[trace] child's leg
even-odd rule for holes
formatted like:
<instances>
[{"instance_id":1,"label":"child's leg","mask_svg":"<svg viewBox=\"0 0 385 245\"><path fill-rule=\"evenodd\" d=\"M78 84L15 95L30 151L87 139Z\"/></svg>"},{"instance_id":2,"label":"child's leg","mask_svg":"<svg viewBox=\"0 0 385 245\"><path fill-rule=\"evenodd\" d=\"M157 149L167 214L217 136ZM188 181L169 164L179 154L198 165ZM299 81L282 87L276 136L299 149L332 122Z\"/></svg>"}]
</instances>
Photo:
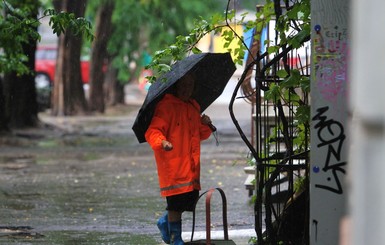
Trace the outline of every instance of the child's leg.
<instances>
[{"instance_id":1,"label":"child's leg","mask_svg":"<svg viewBox=\"0 0 385 245\"><path fill-rule=\"evenodd\" d=\"M170 240L170 243L173 245L184 245L184 243L182 239L182 223L180 219L179 221L171 222L167 223L169 224Z\"/></svg>"},{"instance_id":2,"label":"child's leg","mask_svg":"<svg viewBox=\"0 0 385 245\"><path fill-rule=\"evenodd\" d=\"M182 212L178 211L174 211L170 210L168 212L168 221L170 222L174 222L181 221Z\"/></svg>"},{"instance_id":3,"label":"child's leg","mask_svg":"<svg viewBox=\"0 0 385 245\"><path fill-rule=\"evenodd\" d=\"M190 192L172 196L167 197L168 222L169 226L170 240L171 244L176 245L183 245L184 243L181 236L182 232L182 213L185 211L192 211L194 205L196 200L199 195L199 191L194 191Z\"/></svg>"},{"instance_id":4,"label":"child's leg","mask_svg":"<svg viewBox=\"0 0 385 245\"><path fill-rule=\"evenodd\" d=\"M168 223L168 212L166 211L159 219L157 223L157 226L160 231L162 236L162 240L167 244L170 244L169 224Z\"/></svg>"}]
</instances>

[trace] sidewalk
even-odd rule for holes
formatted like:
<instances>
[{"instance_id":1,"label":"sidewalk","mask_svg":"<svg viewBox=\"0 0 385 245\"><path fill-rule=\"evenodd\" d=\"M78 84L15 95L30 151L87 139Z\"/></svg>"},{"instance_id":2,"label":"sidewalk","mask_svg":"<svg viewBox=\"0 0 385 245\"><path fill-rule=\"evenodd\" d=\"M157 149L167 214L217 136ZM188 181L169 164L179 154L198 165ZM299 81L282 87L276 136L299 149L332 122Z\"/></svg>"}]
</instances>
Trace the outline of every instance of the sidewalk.
<instances>
[{"instance_id":1,"label":"sidewalk","mask_svg":"<svg viewBox=\"0 0 385 245\"><path fill-rule=\"evenodd\" d=\"M159 196L158 183L152 150L147 144L139 144L131 128L140 105L136 105L122 108L111 115L72 117L52 117L48 115L40 116L43 121L52 125L52 128L30 129L18 132L19 137L0 147L0 177L2 189L0 193L0 214L3 226L16 227L32 227L32 234L42 234L43 236L32 239L23 232L15 241L13 237L0 237L0 244L48 244L52 245L61 244L128 244L159 245L162 241L155 223L165 208L165 201ZM244 183L246 177L243 169L246 164L248 150L231 121L227 103L220 100L209 107L205 113L210 116L218 129L219 145L217 146L213 137L203 142L201 150L201 177L202 191L214 187L221 187L226 194L229 237L239 245L247 244L248 240L254 236L254 211ZM213 237L222 238L221 205L218 196L214 194L211 210ZM234 110L238 121L247 134L250 129L250 105L242 101L235 103ZM204 208L197 209L195 239L204 238L205 226ZM186 213L183 217L183 237L187 242L191 237L192 213Z\"/></svg>"},{"instance_id":2,"label":"sidewalk","mask_svg":"<svg viewBox=\"0 0 385 245\"><path fill-rule=\"evenodd\" d=\"M248 242L251 237L255 237L256 235L255 230L253 229L241 229L237 230L230 230L228 231L229 239L234 241L237 245L246 245L250 244ZM194 232L194 236L193 240L198 240L205 239L206 237L206 232L204 231ZM211 238L214 239L223 239L223 231L212 231L211 234ZM191 240L191 232L183 232L182 235L183 240L186 242Z\"/></svg>"}]
</instances>

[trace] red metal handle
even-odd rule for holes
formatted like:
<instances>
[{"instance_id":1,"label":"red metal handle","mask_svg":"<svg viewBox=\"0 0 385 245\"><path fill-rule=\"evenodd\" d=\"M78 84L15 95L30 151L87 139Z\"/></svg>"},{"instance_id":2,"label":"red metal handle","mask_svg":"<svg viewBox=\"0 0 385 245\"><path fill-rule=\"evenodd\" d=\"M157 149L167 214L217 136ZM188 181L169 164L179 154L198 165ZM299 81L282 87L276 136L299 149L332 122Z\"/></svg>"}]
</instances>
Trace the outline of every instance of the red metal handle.
<instances>
[{"instance_id":1,"label":"red metal handle","mask_svg":"<svg viewBox=\"0 0 385 245\"><path fill-rule=\"evenodd\" d=\"M206 245L210 245L211 243L211 214L210 216L211 207L210 203L212 194L216 190L220 193L222 200L222 210L223 222L224 236L224 240L229 240L228 236L228 232L227 211L227 202L226 197L224 191L220 188L212 188L207 191L201 194L196 202L197 203L202 196L206 194ZM195 204L193 212L193 228L191 237L191 241L193 241L193 237L195 226L195 208L196 204Z\"/></svg>"}]
</instances>

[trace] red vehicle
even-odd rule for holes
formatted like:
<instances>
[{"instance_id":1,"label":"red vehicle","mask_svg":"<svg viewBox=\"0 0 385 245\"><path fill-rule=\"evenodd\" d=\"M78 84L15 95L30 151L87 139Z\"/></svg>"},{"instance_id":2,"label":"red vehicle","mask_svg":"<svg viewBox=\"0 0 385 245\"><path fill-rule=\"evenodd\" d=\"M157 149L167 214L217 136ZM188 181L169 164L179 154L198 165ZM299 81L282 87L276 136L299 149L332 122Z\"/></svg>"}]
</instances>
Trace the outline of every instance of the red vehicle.
<instances>
[{"instance_id":1,"label":"red vehicle","mask_svg":"<svg viewBox=\"0 0 385 245\"><path fill-rule=\"evenodd\" d=\"M36 51L35 56L35 74L36 72L35 80L35 84L37 91L37 95L38 104L41 110L43 110L50 107L51 88L53 84L55 73L56 66L57 48L56 46L39 46ZM83 84L87 84L89 81L89 60L81 60L81 75Z\"/></svg>"},{"instance_id":2,"label":"red vehicle","mask_svg":"<svg viewBox=\"0 0 385 245\"><path fill-rule=\"evenodd\" d=\"M37 50L35 55L35 59L36 85L45 87L49 84L51 85L54 79L55 73L56 64L57 50L57 46L39 46ZM89 61L85 60L81 60L81 71L82 79L83 83L88 83L89 79Z\"/></svg>"}]
</instances>

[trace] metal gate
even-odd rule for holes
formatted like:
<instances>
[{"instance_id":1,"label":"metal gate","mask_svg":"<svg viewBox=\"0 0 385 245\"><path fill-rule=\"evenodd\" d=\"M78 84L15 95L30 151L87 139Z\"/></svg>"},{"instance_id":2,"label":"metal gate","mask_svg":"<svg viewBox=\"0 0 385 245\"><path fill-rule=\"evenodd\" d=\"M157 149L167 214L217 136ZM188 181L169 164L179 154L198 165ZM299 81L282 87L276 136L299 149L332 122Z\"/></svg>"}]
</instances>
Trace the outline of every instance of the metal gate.
<instances>
[{"instance_id":1,"label":"metal gate","mask_svg":"<svg viewBox=\"0 0 385 245\"><path fill-rule=\"evenodd\" d=\"M289 75L285 76L280 75L279 71L285 70L298 72L301 79L309 79L310 73L310 51L306 46L301 54L292 50L278 56L258 56L261 52L259 46L259 41L254 41L251 50L257 59L242 85L242 90L245 96L252 104L252 135L251 142L254 149L250 161L255 168L255 193L253 197L255 214L255 228L257 235L257 244L301 244L305 244L308 240L309 190L308 186L309 148L309 124L301 123L298 117L299 110L309 108L309 95L299 86L290 86ZM284 92L276 93L275 90L284 87Z\"/></svg>"}]
</instances>

